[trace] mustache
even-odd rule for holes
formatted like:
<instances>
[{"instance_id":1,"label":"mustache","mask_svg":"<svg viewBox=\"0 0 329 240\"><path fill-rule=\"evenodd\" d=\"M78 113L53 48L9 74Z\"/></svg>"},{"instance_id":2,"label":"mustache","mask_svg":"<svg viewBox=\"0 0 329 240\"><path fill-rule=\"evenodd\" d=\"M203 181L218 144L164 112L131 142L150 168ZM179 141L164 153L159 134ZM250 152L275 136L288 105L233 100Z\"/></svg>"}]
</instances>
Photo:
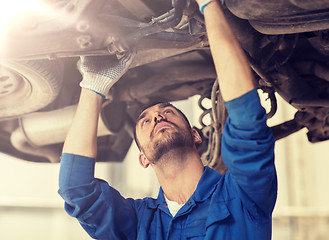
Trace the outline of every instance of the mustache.
<instances>
[{"instance_id":1,"label":"mustache","mask_svg":"<svg viewBox=\"0 0 329 240\"><path fill-rule=\"evenodd\" d=\"M160 119L160 120L156 122L150 134L150 136L151 138L154 134L155 129L158 124L162 122L165 122L172 125L176 127L179 127L177 125L165 119Z\"/></svg>"}]
</instances>

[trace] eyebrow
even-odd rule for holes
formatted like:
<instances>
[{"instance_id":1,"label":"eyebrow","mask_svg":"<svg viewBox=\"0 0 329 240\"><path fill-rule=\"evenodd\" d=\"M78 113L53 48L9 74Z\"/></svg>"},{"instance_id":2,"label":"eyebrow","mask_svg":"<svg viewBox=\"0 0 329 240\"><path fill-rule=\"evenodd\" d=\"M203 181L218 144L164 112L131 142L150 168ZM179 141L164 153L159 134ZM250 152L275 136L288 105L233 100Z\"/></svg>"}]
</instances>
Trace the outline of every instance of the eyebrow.
<instances>
[{"instance_id":1,"label":"eyebrow","mask_svg":"<svg viewBox=\"0 0 329 240\"><path fill-rule=\"evenodd\" d=\"M137 124L141 119L145 118L145 117L147 113L147 110L146 112L144 111L138 118L136 122Z\"/></svg>"}]
</instances>

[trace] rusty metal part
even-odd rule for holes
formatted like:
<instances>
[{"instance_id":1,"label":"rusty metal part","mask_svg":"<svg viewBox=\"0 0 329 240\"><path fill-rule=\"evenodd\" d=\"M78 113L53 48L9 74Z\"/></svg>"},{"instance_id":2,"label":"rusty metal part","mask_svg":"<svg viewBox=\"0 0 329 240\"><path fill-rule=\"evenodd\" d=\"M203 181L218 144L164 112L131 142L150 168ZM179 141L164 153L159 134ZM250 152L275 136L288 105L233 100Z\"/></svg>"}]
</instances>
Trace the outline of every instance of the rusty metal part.
<instances>
[{"instance_id":1,"label":"rusty metal part","mask_svg":"<svg viewBox=\"0 0 329 240\"><path fill-rule=\"evenodd\" d=\"M204 111L204 113L200 119L200 123L204 125L203 122L203 117L209 114L211 118L211 122L209 126L204 126L202 130L203 136L207 138L208 145L207 149L201 156L203 163L208 166L223 174L227 171L227 168L221 157L221 137L224 129L224 125L227 117L226 109L220 91L218 81L219 80L215 79L211 92L211 101L212 105L210 110L202 106L201 101L199 101L199 104Z\"/></svg>"}]
</instances>

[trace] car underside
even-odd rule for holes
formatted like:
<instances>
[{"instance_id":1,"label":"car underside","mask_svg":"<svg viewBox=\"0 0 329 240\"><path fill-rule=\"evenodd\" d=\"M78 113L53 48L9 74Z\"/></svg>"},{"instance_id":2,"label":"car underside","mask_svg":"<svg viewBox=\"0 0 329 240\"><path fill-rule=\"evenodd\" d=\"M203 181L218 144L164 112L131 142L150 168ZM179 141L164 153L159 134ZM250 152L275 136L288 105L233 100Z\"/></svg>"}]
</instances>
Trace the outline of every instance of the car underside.
<instances>
[{"instance_id":1,"label":"car underside","mask_svg":"<svg viewBox=\"0 0 329 240\"><path fill-rule=\"evenodd\" d=\"M225 170L220 157L220 136L226 117L225 107L221 98L207 39L203 17L194 1L186 0L60 0L46 0L50 13L22 14L4 28L1 50L0 93L0 151L28 161L41 162L58 162L67 130L71 122L79 96L81 75L77 69L77 63L81 55L89 56L110 55L114 58L133 48L138 52L130 69L111 90L111 97L103 103L99 126L98 151L98 161L122 161L131 145L135 120L141 108L154 102L183 100L195 95L200 95L200 106L203 111L200 122L202 126L199 130L205 141L198 147L204 163L220 171ZM303 128L308 128L307 138L312 143L329 140L329 69L328 65L329 41L329 0L306 1L302 0L226 0L223 6L225 14L248 58L259 88L268 95L271 107L268 113L268 119L272 117L277 110L276 93L296 109L295 117L272 128L275 139L279 140ZM212 109L202 106L202 99L211 99ZM211 116L211 124L204 124L202 120L207 115Z\"/></svg>"}]
</instances>

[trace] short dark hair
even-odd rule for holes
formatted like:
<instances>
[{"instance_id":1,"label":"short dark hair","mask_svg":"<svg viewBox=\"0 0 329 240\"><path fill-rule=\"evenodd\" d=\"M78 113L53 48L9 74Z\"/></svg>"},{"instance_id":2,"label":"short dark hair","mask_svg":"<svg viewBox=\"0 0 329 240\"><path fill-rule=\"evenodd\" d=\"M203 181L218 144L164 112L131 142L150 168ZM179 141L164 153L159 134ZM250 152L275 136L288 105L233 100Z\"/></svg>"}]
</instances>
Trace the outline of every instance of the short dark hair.
<instances>
[{"instance_id":1,"label":"short dark hair","mask_svg":"<svg viewBox=\"0 0 329 240\"><path fill-rule=\"evenodd\" d=\"M141 113L142 115L142 112L151 107L160 104L167 104L165 105L170 106L177 110L178 112L183 118L186 122L189 127L191 128L190 122L189 121L185 114L179 109L170 103L168 102L158 102L154 103L151 103L153 104L146 105L139 111L139 115L138 115L139 117ZM134 138L137 146L140 151L141 149L141 147L139 142L138 142L136 129L137 125L137 121L136 120L134 131Z\"/></svg>"}]
</instances>

